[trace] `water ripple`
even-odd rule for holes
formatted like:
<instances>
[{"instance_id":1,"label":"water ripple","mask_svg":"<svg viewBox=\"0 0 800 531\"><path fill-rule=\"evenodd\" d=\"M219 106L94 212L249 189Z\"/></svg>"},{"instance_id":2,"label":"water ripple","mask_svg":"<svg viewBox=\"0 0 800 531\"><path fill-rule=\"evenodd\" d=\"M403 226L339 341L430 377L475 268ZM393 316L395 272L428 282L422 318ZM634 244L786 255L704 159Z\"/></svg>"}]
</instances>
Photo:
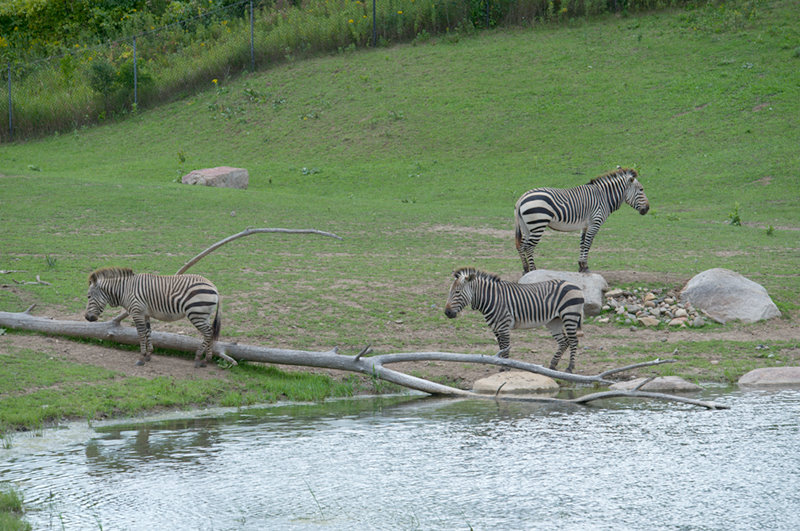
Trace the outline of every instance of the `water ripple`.
<instances>
[{"instance_id":1,"label":"water ripple","mask_svg":"<svg viewBox=\"0 0 800 531\"><path fill-rule=\"evenodd\" d=\"M800 515L788 507L800 507L800 462L797 444L800 437L800 390L709 393L704 397L728 403L732 410L710 412L675 404L616 401L595 408L426 399L312 406L289 406L210 418L131 425L84 431L72 439L54 431L29 440L16 440L0 461L0 477L19 486L31 511L27 516L35 529L397 529L710 529L800 529Z\"/></svg>"}]
</instances>

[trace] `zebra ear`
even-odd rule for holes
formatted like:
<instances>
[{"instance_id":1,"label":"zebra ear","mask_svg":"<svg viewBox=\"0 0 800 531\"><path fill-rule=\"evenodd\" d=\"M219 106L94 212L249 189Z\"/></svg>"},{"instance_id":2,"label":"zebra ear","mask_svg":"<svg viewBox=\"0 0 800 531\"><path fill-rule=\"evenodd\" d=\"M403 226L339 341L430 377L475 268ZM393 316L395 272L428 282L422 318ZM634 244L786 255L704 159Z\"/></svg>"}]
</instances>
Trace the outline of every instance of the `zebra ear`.
<instances>
[{"instance_id":1,"label":"zebra ear","mask_svg":"<svg viewBox=\"0 0 800 531\"><path fill-rule=\"evenodd\" d=\"M476 276L475 273L471 273L467 276L466 280L467 282L471 282L471 281L475 280Z\"/></svg>"}]
</instances>

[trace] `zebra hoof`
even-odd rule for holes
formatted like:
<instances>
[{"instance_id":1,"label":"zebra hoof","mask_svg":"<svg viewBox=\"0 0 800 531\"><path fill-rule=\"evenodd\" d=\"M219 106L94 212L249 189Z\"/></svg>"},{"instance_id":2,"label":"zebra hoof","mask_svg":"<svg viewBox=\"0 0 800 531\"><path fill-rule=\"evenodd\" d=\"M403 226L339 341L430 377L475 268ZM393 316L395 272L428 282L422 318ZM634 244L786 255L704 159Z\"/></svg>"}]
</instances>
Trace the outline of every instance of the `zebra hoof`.
<instances>
[{"instance_id":1,"label":"zebra hoof","mask_svg":"<svg viewBox=\"0 0 800 531\"><path fill-rule=\"evenodd\" d=\"M196 361L195 364L195 368L202 368L207 366L207 364L205 362L201 361Z\"/></svg>"}]
</instances>

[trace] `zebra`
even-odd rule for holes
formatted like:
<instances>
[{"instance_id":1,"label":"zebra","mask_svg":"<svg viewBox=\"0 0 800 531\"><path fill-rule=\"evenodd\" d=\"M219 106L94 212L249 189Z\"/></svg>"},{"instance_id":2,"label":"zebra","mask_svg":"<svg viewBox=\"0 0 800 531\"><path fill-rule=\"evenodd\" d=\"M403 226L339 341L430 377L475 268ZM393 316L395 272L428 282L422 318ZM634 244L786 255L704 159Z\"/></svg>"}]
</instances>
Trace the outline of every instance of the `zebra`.
<instances>
[{"instance_id":1,"label":"zebra","mask_svg":"<svg viewBox=\"0 0 800 531\"><path fill-rule=\"evenodd\" d=\"M203 336L203 341L195 356L195 367L205 367L212 359L212 344L218 339L220 330L220 301L219 294L214 284L200 275L190 274L167 276L148 274L135 274L130 268L100 268L89 275L88 301L85 316L88 321L95 322L106 306L122 306L130 315L138 332L141 356L135 365L142 365L151 359L152 351L150 317L165 321L174 321L186 316Z\"/></svg>"},{"instance_id":2,"label":"zebra","mask_svg":"<svg viewBox=\"0 0 800 531\"><path fill-rule=\"evenodd\" d=\"M521 259L525 273L536 269L534 262L533 251L539 242L546 227L559 231L573 231L582 230L580 246L579 272L588 272L588 253L594 238L605 220L625 202L638 211L643 216L649 211L649 203L635 169L619 168L618 169L593 179L589 183L569 189L551 188L537 188L524 193L517 201L515 207L515 226L516 246Z\"/></svg>"},{"instance_id":3,"label":"zebra","mask_svg":"<svg viewBox=\"0 0 800 531\"><path fill-rule=\"evenodd\" d=\"M495 275L469 267L456 270L453 274L454 280L450 289L444 313L449 318L455 318L461 310L468 306L481 312L495 335L500 349L496 356L507 358L510 351L510 329L528 329L545 325L556 340L559 348L550 363L550 369L555 369L568 346L570 351L570 360L566 371L571 373L574 367L578 343L577 332L581 325L584 299L582 290L577 286L562 280L555 280L526 284L504 281Z\"/></svg>"}]
</instances>

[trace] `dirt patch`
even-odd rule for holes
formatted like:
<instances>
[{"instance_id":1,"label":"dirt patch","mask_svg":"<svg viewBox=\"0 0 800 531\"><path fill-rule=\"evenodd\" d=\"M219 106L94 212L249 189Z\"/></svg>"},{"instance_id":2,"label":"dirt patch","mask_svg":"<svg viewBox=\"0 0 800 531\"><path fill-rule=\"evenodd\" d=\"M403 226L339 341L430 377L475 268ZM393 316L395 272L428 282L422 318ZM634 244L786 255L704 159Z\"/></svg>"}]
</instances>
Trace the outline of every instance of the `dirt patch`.
<instances>
[{"instance_id":1,"label":"dirt patch","mask_svg":"<svg viewBox=\"0 0 800 531\"><path fill-rule=\"evenodd\" d=\"M142 366L135 366L139 356L138 351L129 351L62 338L28 334L5 334L0 337L0 351L8 352L11 347L29 349L73 362L97 366L120 373L128 377L139 377L149 379L163 376L178 379L194 379L227 378L226 372L216 366L195 369L193 359L154 355L151 361Z\"/></svg>"}]
</instances>

